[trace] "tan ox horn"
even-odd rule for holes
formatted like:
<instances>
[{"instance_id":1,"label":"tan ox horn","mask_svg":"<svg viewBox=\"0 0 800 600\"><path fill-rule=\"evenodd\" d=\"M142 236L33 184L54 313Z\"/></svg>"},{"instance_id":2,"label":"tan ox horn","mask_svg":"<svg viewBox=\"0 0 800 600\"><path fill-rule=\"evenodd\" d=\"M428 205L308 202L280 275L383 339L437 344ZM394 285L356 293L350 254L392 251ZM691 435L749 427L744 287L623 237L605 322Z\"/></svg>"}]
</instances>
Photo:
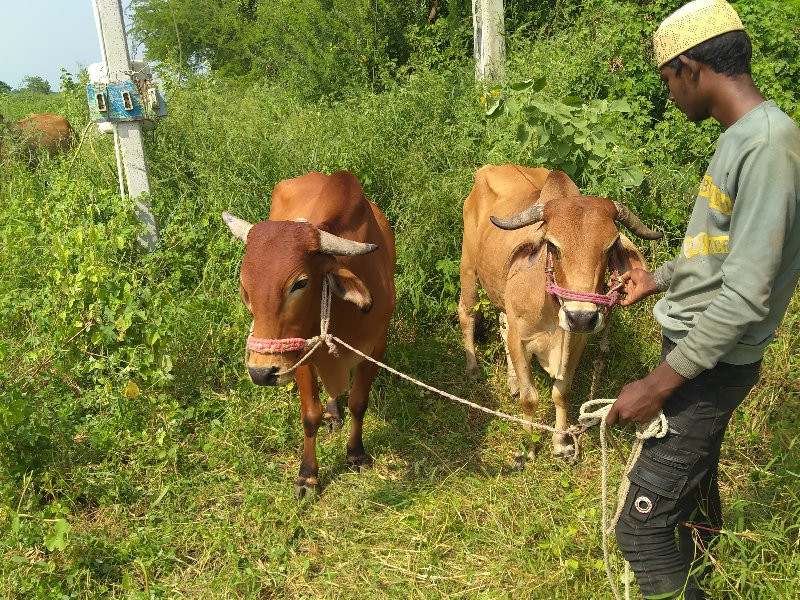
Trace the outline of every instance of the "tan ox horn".
<instances>
[{"instance_id":1,"label":"tan ox horn","mask_svg":"<svg viewBox=\"0 0 800 600\"><path fill-rule=\"evenodd\" d=\"M490 219L495 226L505 230L515 230L531 224L539 222L543 220L543 215L544 205L539 204L535 204L524 211L515 216L505 219L501 219L490 215Z\"/></svg>"},{"instance_id":2,"label":"tan ox horn","mask_svg":"<svg viewBox=\"0 0 800 600\"><path fill-rule=\"evenodd\" d=\"M320 245L319 252L326 254L338 256L351 256L367 254L372 252L378 249L378 245L369 243L363 243L343 238L318 229L320 240Z\"/></svg>"},{"instance_id":3,"label":"tan ox horn","mask_svg":"<svg viewBox=\"0 0 800 600\"><path fill-rule=\"evenodd\" d=\"M222 213L222 218L234 236L238 239L246 243L248 234L253 225L245 220L241 219L226 211Z\"/></svg>"},{"instance_id":4,"label":"tan ox horn","mask_svg":"<svg viewBox=\"0 0 800 600\"><path fill-rule=\"evenodd\" d=\"M645 226L638 217L623 204L615 201L614 202L618 212L616 220L627 227L630 232L641 238L651 240L659 239L663 237L663 233L652 230Z\"/></svg>"}]
</instances>

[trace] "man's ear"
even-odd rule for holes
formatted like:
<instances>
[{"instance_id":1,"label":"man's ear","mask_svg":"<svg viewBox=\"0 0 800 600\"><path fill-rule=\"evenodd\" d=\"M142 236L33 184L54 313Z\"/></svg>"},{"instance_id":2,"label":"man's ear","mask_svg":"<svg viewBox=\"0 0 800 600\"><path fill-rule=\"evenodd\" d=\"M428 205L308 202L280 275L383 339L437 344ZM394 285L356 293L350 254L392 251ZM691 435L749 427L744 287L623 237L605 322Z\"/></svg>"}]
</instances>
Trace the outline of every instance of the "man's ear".
<instances>
[{"instance_id":1,"label":"man's ear","mask_svg":"<svg viewBox=\"0 0 800 600\"><path fill-rule=\"evenodd\" d=\"M696 81L700 74L702 63L688 57L684 54L682 54L677 57L681 64L681 68L680 73L676 73L677 77L685 76L691 80Z\"/></svg>"},{"instance_id":2,"label":"man's ear","mask_svg":"<svg viewBox=\"0 0 800 600\"><path fill-rule=\"evenodd\" d=\"M544 245L540 242L538 243L524 242L518 245L512 252L506 264L506 279L509 279L517 273L534 265Z\"/></svg>"},{"instance_id":3,"label":"man's ear","mask_svg":"<svg viewBox=\"0 0 800 600\"><path fill-rule=\"evenodd\" d=\"M648 270L647 264L645 259L639 250L624 234L620 233L619 238L612 249L613 259L613 263L621 274L632 269L639 269Z\"/></svg>"},{"instance_id":4,"label":"man's ear","mask_svg":"<svg viewBox=\"0 0 800 600\"><path fill-rule=\"evenodd\" d=\"M327 273L328 280L333 294L346 301L354 304L364 313L369 312L372 306L372 300L370 292L362 281L353 273L347 269L336 264L333 269Z\"/></svg>"}]
</instances>

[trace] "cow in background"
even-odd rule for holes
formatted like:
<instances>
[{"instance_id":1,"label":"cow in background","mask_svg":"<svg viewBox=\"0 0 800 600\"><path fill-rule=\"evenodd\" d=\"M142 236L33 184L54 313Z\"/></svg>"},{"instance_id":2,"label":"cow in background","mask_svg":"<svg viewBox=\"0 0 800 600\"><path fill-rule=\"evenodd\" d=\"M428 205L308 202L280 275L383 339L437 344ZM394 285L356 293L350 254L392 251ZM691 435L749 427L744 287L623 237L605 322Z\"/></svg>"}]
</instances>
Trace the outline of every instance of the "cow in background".
<instances>
[{"instance_id":1,"label":"cow in background","mask_svg":"<svg viewBox=\"0 0 800 600\"><path fill-rule=\"evenodd\" d=\"M75 136L73 128L65 117L54 113L31 114L31 115L17 122L6 122L0 114L0 156L4 157L10 150L12 146L19 151L30 167L34 167L38 164L41 154L46 154L51 158L72 148L75 142ZM10 138L10 142L3 143L3 137ZM7 130L3 136L2 129Z\"/></svg>"},{"instance_id":2,"label":"cow in background","mask_svg":"<svg viewBox=\"0 0 800 600\"><path fill-rule=\"evenodd\" d=\"M548 264L557 286L586 295L604 293L609 262L620 274L632 268L646 268L644 257L630 240L617 229L616 221L624 224L631 232L644 239L659 239L662 234L649 230L623 205L604 198L582 196L578 188L564 172L506 164L499 166L486 166L477 171L473 188L463 205L464 231L460 269L461 295L458 310L466 352L468 373L477 372L474 343L474 329L478 282L501 313L501 323L508 364L508 385L513 394L519 392L524 419L532 421L538 404L538 393L531 380L530 359L534 354L543 368L554 380L552 395L556 409L556 429L568 429L568 408L573 377L590 333L598 331L604 326L605 310L593 302L566 300L549 295L546 289ZM553 434L554 455L566 458L573 456L576 450L566 434ZM521 466L530 454L530 450L516 457L517 466Z\"/></svg>"},{"instance_id":3,"label":"cow in background","mask_svg":"<svg viewBox=\"0 0 800 600\"><path fill-rule=\"evenodd\" d=\"M395 305L394 273L396 260L394 234L381 209L365 198L359 181L349 172L338 172L330 176L315 172L280 182L274 188L269 219L253 225L225 212L223 218L235 237L247 243L240 271L240 295L253 317L253 329L248 341L247 369L255 385L284 385L294 378L300 391L304 444L299 476L294 487L298 499L317 490L318 466L315 447L317 431L324 418L316 382L318 374L328 395L325 418L334 426L343 421L337 400L349 390L348 405L351 417L351 430L347 445L347 464L357 470L371 462L363 447L362 426L370 389L378 367L340 345L336 356L322 343L302 365L290 370L306 352L301 341L320 334L320 306L325 279L332 292L329 332L375 359L381 359L386 347L388 327ZM351 387L350 376L352 369L355 373Z\"/></svg>"}]
</instances>

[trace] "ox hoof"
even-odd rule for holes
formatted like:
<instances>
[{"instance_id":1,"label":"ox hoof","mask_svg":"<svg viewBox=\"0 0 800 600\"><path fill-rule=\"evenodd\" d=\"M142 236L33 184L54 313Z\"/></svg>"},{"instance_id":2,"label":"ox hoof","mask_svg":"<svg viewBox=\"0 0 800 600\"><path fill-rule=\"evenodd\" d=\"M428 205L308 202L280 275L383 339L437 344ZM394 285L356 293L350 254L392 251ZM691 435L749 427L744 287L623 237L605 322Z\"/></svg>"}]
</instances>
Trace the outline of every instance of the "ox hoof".
<instances>
[{"instance_id":1,"label":"ox hoof","mask_svg":"<svg viewBox=\"0 0 800 600\"><path fill-rule=\"evenodd\" d=\"M479 374L479 370L477 366L472 367L468 366L466 370L466 374L469 379L477 379Z\"/></svg>"},{"instance_id":2,"label":"ox hoof","mask_svg":"<svg viewBox=\"0 0 800 600\"><path fill-rule=\"evenodd\" d=\"M343 425L343 419L329 413L325 413L323 417L323 421L327 428L330 433L334 433L342 429Z\"/></svg>"},{"instance_id":3,"label":"ox hoof","mask_svg":"<svg viewBox=\"0 0 800 600\"><path fill-rule=\"evenodd\" d=\"M294 489L295 499L300 500L305 498L310 499L316 496L318 492L318 488L317 484L313 483L306 482L302 482L298 480L295 484Z\"/></svg>"},{"instance_id":4,"label":"ox hoof","mask_svg":"<svg viewBox=\"0 0 800 600\"><path fill-rule=\"evenodd\" d=\"M511 396L514 397L518 396L520 392L517 377L509 377L507 380L507 385L509 389Z\"/></svg>"},{"instance_id":5,"label":"ox hoof","mask_svg":"<svg viewBox=\"0 0 800 600\"><path fill-rule=\"evenodd\" d=\"M577 458L574 444L566 444L554 446L553 452L553 456L557 458L562 459L569 462L574 462Z\"/></svg>"},{"instance_id":6,"label":"ox hoof","mask_svg":"<svg viewBox=\"0 0 800 600\"><path fill-rule=\"evenodd\" d=\"M356 458L348 457L346 461L347 467L351 472L360 472L369 468L372 466L372 459L368 455L364 455L364 456Z\"/></svg>"},{"instance_id":7,"label":"ox hoof","mask_svg":"<svg viewBox=\"0 0 800 600\"><path fill-rule=\"evenodd\" d=\"M517 472L523 471L526 463L534 459L535 455L534 450L529 450L525 451L521 451L515 454L512 459L510 467L512 471Z\"/></svg>"}]
</instances>

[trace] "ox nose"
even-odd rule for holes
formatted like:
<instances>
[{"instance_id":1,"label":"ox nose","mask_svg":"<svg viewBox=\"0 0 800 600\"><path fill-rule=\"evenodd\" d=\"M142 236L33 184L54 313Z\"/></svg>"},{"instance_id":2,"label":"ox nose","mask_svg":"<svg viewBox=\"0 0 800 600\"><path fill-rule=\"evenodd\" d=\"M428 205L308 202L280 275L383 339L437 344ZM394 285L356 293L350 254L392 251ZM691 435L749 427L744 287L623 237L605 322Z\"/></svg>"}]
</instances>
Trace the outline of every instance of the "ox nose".
<instances>
[{"instance_id":1,"label":"ox nose","mask_svg":"<svg viewBox=\"0 0 800 600\"><path fill-rule=\"evenodd\" d=\"M249 367L248 370L250 377L253 383L260 386L273 386L277 384L278 376L277 377L278 367L274 366L272 367Z\"/></svg>"},{"instance_id":2,"label":"ox nose","mask_svg":"<svg viewBox=\"0 0 800 600\"><path fill-rule=\"evenodd\" d=\"M571 331L576 332L593 332L598 325L599 317L598 311L594 311L588 310L570 311L564 310L567 322Z\"/></svg>"}]
</instances>

